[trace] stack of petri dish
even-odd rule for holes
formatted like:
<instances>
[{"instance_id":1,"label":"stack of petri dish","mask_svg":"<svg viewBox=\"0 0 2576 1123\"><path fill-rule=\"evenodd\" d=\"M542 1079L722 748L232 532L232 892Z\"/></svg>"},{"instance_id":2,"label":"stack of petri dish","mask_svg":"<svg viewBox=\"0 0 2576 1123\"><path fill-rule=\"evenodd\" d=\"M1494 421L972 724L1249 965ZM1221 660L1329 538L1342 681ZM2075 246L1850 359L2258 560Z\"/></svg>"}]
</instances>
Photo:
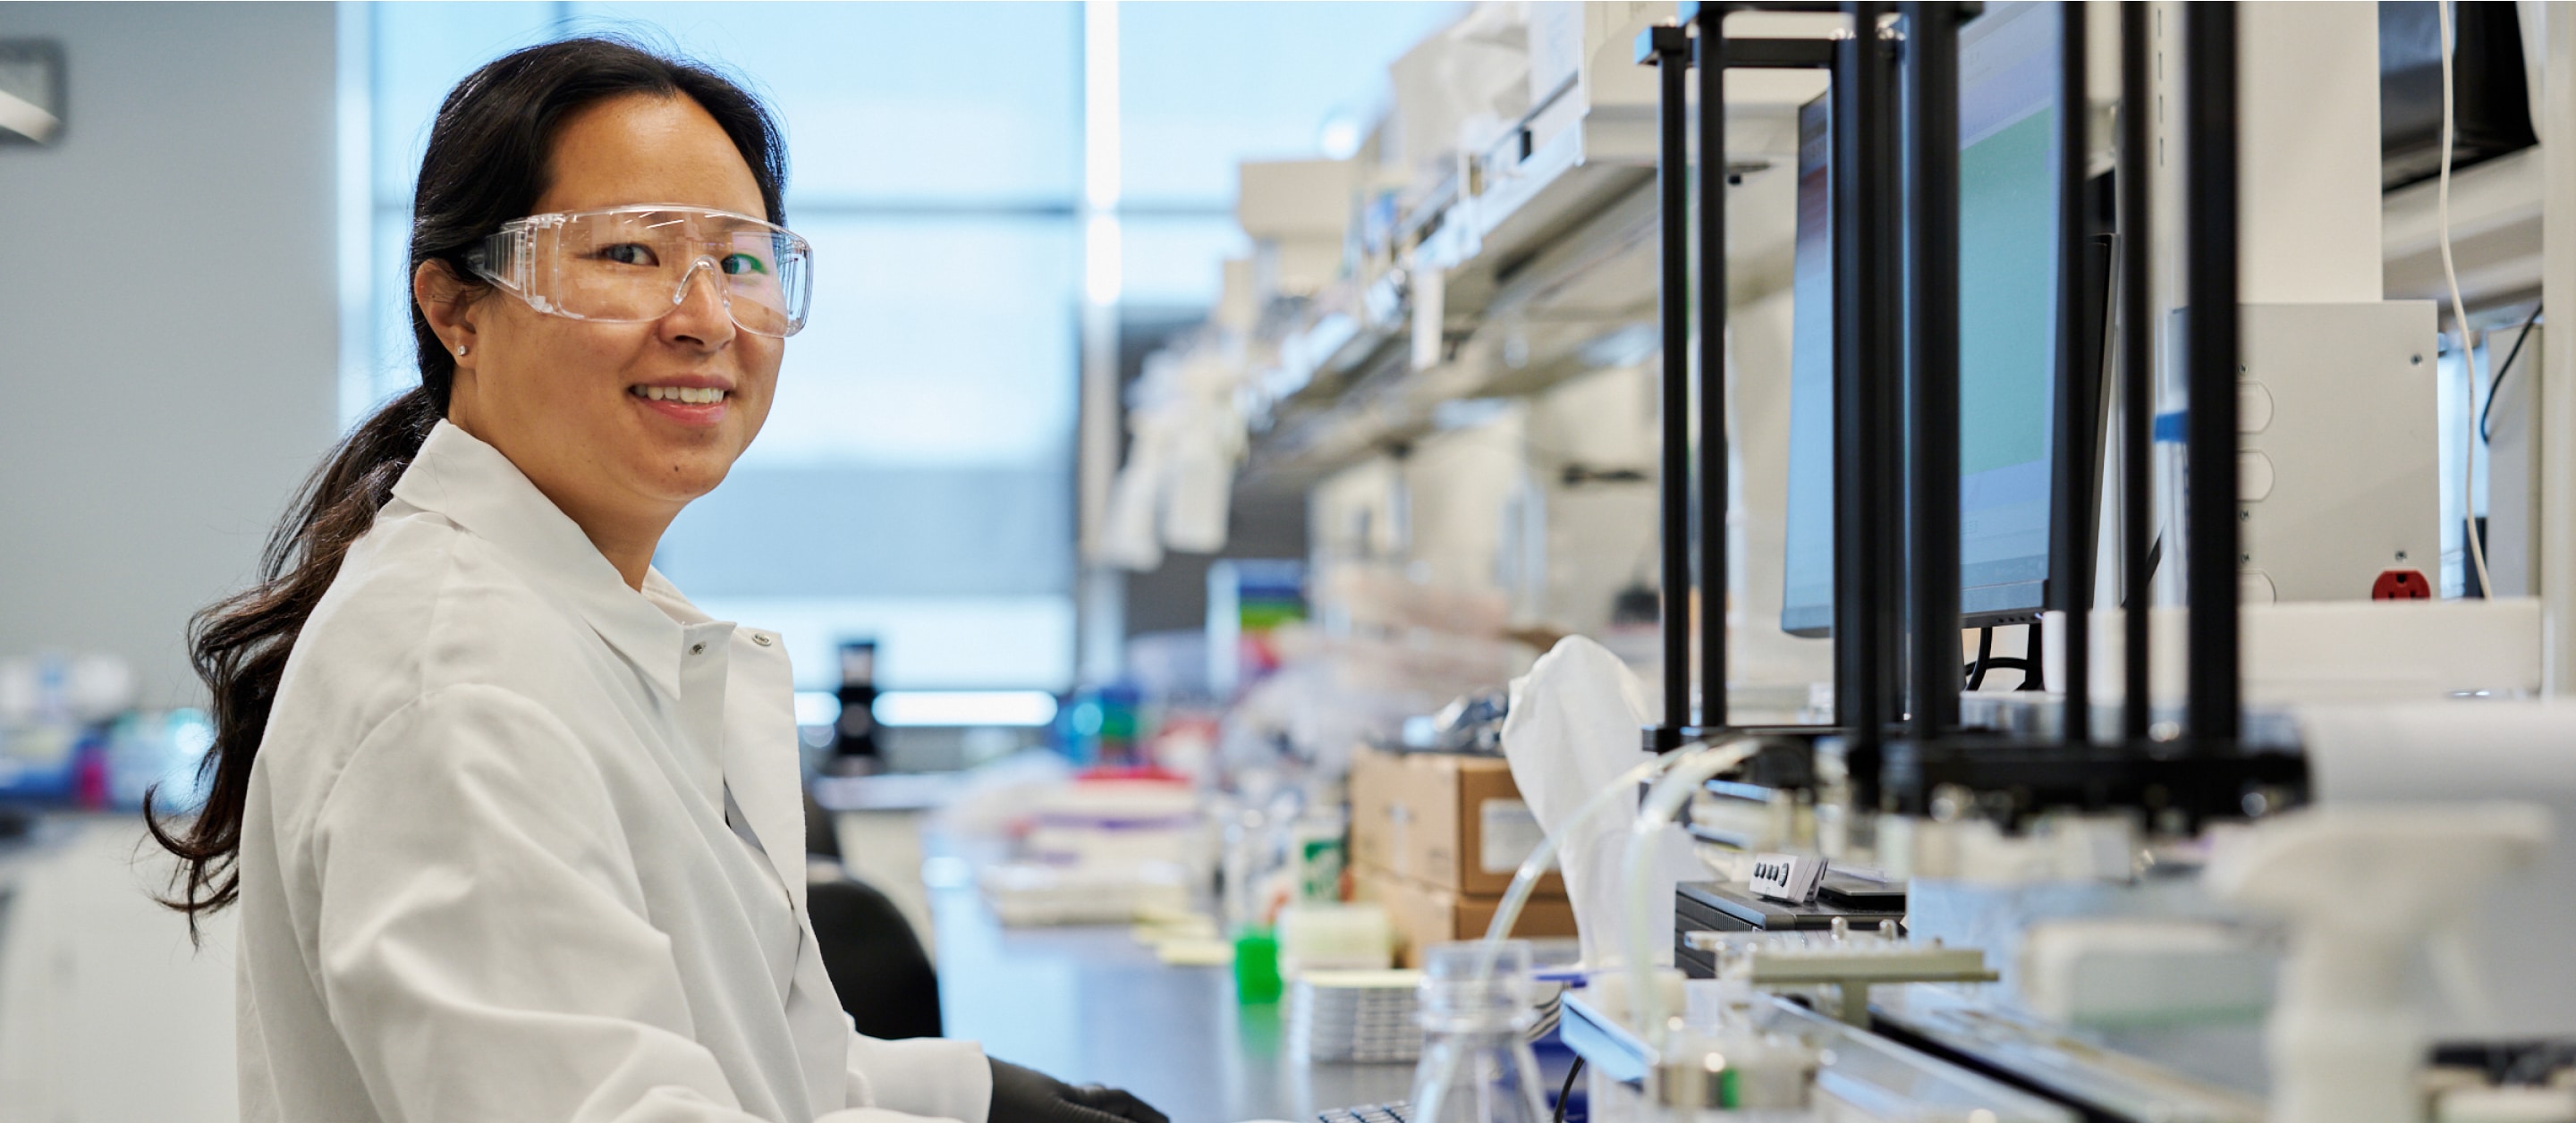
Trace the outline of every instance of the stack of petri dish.
<instances>
[{"instance_id":1,"label":"stack of petri dish","mask_svg":"<svg viewBox=\"0 0 2576 1123\"><path fill-rule=\"evenodd\" d=\"M1412 970L1358 970L1350 971L1309 971L1299 974L1290 987L1287 1020L1292 1049L1303 1060L1344 1063L1411 1062L1419 1058L1424 1036L1418 1019L1421 972Z\"/></svg>"}]
</instances>

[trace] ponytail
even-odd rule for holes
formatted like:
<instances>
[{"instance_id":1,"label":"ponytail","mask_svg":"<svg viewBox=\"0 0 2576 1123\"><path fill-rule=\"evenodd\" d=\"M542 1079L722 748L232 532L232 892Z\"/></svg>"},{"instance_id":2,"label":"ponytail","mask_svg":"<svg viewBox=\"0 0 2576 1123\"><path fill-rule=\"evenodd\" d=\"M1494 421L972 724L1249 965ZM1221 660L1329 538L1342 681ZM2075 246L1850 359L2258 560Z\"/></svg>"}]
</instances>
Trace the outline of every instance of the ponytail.
<instances>
[{"instance_id":1,"label":"ponytail","mask_svg":"<svg viewBox=\"0 0 2576 1123\"><path fill-rule=\"evenodd\" d=\"M199 776L212 776L204 806L185 822L174 822L154 806L158 787L144 798L145 823L154 840L181 860L162 904L187 915L193 940L202 919L234 902L238 895L237 856L252 767L295 640L338 573L348 548L367 530L445 409L426 385L395 398L349 435L295 493L288 517L273 532L262 554L257 584L195 614L188 633L191 662L210 692L214 739Z\"/></svg>"}]
</instances>

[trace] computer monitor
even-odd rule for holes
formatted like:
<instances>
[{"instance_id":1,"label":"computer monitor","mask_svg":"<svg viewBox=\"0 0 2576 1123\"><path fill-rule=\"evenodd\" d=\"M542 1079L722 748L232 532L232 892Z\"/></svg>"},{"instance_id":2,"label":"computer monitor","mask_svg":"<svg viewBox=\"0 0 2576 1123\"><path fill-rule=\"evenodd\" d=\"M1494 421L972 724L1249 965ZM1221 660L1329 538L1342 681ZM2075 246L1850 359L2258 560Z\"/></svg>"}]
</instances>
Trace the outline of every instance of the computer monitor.
<instances>
[{"instance_id":1,"label":"computer monitor","mask_svg":"<svg viewBox=\"0 0 2576 1123\"><path fill-rule=\"evenodd\" d=\"M1802 105L1799 115L1799 155L1793 254L1790 425L1785 522L1785 551L1782 629L1796 635L1830 635L1834 600L1834 469L1833 268L1829 180L1830 116L1828 95Z\"/></svg>"},{"instance_id":2,"label":"computer monitor","mask_svg":"<svg viewBox=\"0 0 2576 1123\"><path fill-rule=\"evenodd\" d=\"M1961 611L1969 626L2030 620L2053 605L2049 599L2059 281L2057 221L2060 4L2000 3L1962 27L1960 39L1960 217ZM1833 287L1828 185L1830 116L1825 98L1801 108L1793 292L1791 416L1782 627L1799 635L1830 635L1834 606ZM2107 255L2099 255L2080 281L2096 290L2092 308L2106 307ZM2099 355L2099 323L2081 354Z\"/></svg>"}]
</instances>

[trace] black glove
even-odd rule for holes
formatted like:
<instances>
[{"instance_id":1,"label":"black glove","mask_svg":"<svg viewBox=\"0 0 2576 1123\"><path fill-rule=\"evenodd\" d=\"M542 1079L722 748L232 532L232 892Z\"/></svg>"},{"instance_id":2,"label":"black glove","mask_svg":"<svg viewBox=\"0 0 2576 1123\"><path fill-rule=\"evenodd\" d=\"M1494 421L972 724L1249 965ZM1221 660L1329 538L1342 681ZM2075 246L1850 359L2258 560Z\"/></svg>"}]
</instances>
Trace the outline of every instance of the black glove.
<instances>
[{"instance_id":1,"label":"black glove","mask_svg":"<svg viewBox=\"0 0 2576 1123\"><path fill-rule=\"evenodd\" d=\"M1167 1117L1126 1091L1096 1085L1070 1086L1041 1072L989 1057L992 1081L992 1094L987 1123L1169 1123Z\"/></svg>"}]
</instances>

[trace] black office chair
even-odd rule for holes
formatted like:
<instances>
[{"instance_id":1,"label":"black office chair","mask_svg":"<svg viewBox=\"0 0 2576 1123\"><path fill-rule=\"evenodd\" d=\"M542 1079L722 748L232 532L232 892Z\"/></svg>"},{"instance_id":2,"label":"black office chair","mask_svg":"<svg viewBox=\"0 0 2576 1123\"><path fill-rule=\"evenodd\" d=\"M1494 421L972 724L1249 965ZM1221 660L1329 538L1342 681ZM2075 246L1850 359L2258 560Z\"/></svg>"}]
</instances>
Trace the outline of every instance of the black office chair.
<instances>
[{"instance_id":1,"label":"black office chair","mask_svg":"<svg viewBox=\"0 0 2576 1123\"><path fill-rule=\"evenodd\" d=\"M808 789L803 794L806 829L805 843L810 857L826 858L837 864L844 860L837 834L834 815L822 808Z\"/></svg>"},{"instance_id":2,"label":"black office chair","mask_svg":"<svg viewBox=\"0 0 2576 1123\"><path fill-rule=\"evenodd\" d=\"M829 872L809 876L809 913L823 963L844 1007L861 1034L884 1039L942 1036L943 1027L936 971L911 924L889 896L840 870L840 849L828 815L807 794L808 854L831 859Z\"/></svg>"}]
</instances>

